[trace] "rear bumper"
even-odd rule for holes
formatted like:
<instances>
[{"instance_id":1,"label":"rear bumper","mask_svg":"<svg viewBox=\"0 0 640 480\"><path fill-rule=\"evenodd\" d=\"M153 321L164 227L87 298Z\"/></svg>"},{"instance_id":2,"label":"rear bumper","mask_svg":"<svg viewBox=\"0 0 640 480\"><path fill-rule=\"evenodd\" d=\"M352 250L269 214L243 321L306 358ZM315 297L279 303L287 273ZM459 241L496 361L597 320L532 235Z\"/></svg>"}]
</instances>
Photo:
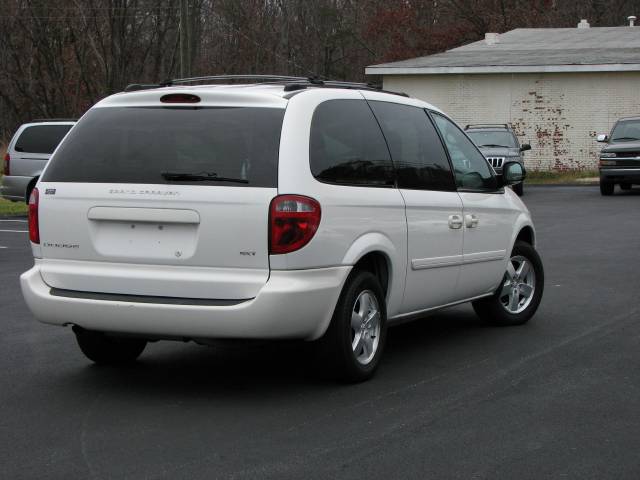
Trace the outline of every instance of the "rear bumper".
<instances>
[{"instance_id":1,"label":"rear bumper","mask_svg":"<svg viewBox=\"0 0 640 480\"><path fill-rule=\"evenodd\" d=\"M44 323L63 326L75 325L92 330L145 335L156 338L208 339L219 338L258 339L295 338L313 340L322 336L329 324L343 285L350 271L350 266L306 270L284 271L272 271L268 281L255 298L231 305L185 305L97 299L84 296L68 296L52 295L50 286L43 281L37 262L34 267L20 276L22 292L28 306L36 318Z\"/></svg>"},{"instance_id":2,"label":"rear bumper","mask_svg":"<svg viewBox=\"0 0 640 480\"><path fill-rule=\"evenodd\" d=\"M0 187L0 194L3 198L14 201L26 201L26 190L33 177L9 175L3 177Z\"/></svg>"},{"instance_id":3,"label":"rear bumper","mask_svg":"<svg viewBox=\"0 0 640 480\"><path fill-rule=\"evenodd\" d=\"M616 183L640 183L640 168L622 168L614 167L612 168L600 168L600 177L601 181L604 181Z\"/></svg>"}]
</instances>

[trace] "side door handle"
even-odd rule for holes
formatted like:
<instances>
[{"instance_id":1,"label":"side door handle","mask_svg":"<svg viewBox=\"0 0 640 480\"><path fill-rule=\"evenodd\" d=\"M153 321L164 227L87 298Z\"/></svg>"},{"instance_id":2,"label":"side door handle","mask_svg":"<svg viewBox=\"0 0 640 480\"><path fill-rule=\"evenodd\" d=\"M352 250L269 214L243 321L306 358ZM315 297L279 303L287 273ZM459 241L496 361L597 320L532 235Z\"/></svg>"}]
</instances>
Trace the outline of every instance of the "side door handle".
<instances>
[{"instance_id":1,"label":"side door handle","mask_svg":"<svg viewBox=\"0 0 640 480\"><path fill-rule=\"evenodd\" d=\"M465 224L467 228L474 228L478 226L478 217L474 214L469 214L465 215Z\"/></svg>"},{"instance_id":2,"label":"side door handle","mask_svg":"<svg viewBox=\"0 0 640 480\"><path fill-rule=\"evenodd\" d=\"M459 229L462 227L463 223L462 216L460 215L450 215L448 219L448 224L450 229Z\"/></svg>"}]
</instances>

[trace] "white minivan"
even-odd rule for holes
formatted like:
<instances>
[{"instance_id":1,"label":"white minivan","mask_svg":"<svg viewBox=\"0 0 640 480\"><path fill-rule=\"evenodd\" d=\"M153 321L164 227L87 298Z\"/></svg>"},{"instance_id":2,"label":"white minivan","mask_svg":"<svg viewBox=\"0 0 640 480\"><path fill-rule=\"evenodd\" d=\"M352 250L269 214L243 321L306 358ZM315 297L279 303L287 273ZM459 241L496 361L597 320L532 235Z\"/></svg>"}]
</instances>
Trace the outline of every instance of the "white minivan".
<instances>
[{"instance_id":1,"label":"white minivan","mask_svg":"<svg viewBox=\"0 0 640 480\"><path fill-rule=\"evenodd\" d=\"M83 354L97 363L121 363L137 359L148 341L166 339L206 343L214 339L299 339L315 341L327 367L349 381L368 379L378 366L385 342L387 326L444 307L470 301L481 318L498 325L522 324L531 318L540 303L544 282L543 266L535 248L535 230L527 208L507 185L522 182L525 174L521 163L506 163L499 178L470 139L444 112L422 101L359 84L286 78L254 84L191 85L187 82L115 94L99 102L82 117L59 146L33 192L29 203L29 230L36 265L21 276L22 291L29 308L39 320L53 325L72 326Z\"/></svg>"}]
</instances>

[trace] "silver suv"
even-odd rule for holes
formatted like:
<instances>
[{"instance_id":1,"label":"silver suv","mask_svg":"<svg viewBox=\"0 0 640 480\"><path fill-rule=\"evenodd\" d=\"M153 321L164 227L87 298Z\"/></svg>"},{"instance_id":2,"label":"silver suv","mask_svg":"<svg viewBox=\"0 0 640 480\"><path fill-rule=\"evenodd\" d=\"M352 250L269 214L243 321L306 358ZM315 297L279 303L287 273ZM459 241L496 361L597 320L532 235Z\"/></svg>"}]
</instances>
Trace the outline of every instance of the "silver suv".
<instances>
[{"instance_id":1,"label":"silver suv","mask_svg":"<svg viewBox=\"0 0 640 480\"><path fill-rule=\"evenodd\" d=\"M520 145L517 137L511 127L507 124L475 124L465 126L465 131L478 147L499 176L501 175L504 162L517 162L524 165L523 152L531 149L530 144L524 144ZM511 187L519 196L523 196L523 181Z\"/></svg>"},{"instance_id":2,"label":"silver suv","mask_svg":"<svg viewBox=\"0 0 640 480\"><path fill-rule=\"evenodd\" d=\"M0 188L1 195L7 200L27 202L31 192L49 159L52 153L76 121L64 119L52 119L50 120L37 120L20 126L7 146L7 152L4 158L4 174Z\"/></svg>"},{"instance_id":3,"label":"silver suv","mask_svg":"<svg viewBox=\"0 0 640 480\"><path fill-rule=\"evenodd\" d=\"M519 163L506 162L499 178L464 132L445 114L428 103L357 84L300 79L283 79L259 85L188 85L188 80L112 95L90 109L58 147L32 194L29 206L29 228L35 266L21 276L22 292L31 311L44 323L73 327L81 350L96 363L116 363L135 360L148 342L163 339L208 343L213 339L301 339L316 342L326 365L349 380L364 380L373 374L384 350L386 327L456 303L471 302L481 319L499 325L517 325L530 320L542 297L544 272L535 247L535 232L527 206L506 186L523 180L525 172Z\"/></svg>"}]
</instances>

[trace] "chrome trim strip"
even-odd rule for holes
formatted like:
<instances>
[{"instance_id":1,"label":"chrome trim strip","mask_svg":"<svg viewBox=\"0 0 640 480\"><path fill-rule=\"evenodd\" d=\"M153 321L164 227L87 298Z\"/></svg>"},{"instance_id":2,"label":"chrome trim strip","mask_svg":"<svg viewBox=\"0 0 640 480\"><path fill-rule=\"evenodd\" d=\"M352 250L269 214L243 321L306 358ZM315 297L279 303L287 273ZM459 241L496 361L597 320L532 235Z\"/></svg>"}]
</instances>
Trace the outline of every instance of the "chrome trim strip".
<instances>
[{"instance_id":1,"label":"chrome trim strip","mask_svg":"<svg viewBox=\"0 0 640 480\"><path fill-rule=\"evenodd\" d=\"M463 264L463 255L455 255L453 256L435 257L420 259L412 259L411 264L413 270L418 270L423 269L444 267L453 266L458 266Z\"/></svg>"},{"instance_id":2,"label":"chrome trim strip","mask_svg":"<svg viewBox=\"0 0 640 480\"><path fill-rule=\"evenodd\" d=\"M200 216L196 211L187 209L140 208L138 207L104 207L98 206L91 208L88 212L87 216L89 220L101 221L141 222L165 224L169 223L188 224L200 224Z\"/></svg>"},{"instance_id":3,"label":"chrome trim strip","mask_svg":"<svg viewBox=\"0 0 640 480\"><path fill-rule=\"evenodd\" d=\"M484 262L503 260L506 256L506 250L496 250L498 251L479 252L469 254L419 259L411 259L411 266L413 270L458 266Z\"/></svg>"},{"instance_id":4,"label":"chrome trim strip","mask_svg":"<svg viewBox=\"0 0 640 480\"><path fill-rule=\"evenodd\" d=\"M503 260L506 255L506 250L496 250L498 251L478 252L479 253L465 254L464 257L464 264L469 264L485 262Z\"/></svg>"}]
</instances>

